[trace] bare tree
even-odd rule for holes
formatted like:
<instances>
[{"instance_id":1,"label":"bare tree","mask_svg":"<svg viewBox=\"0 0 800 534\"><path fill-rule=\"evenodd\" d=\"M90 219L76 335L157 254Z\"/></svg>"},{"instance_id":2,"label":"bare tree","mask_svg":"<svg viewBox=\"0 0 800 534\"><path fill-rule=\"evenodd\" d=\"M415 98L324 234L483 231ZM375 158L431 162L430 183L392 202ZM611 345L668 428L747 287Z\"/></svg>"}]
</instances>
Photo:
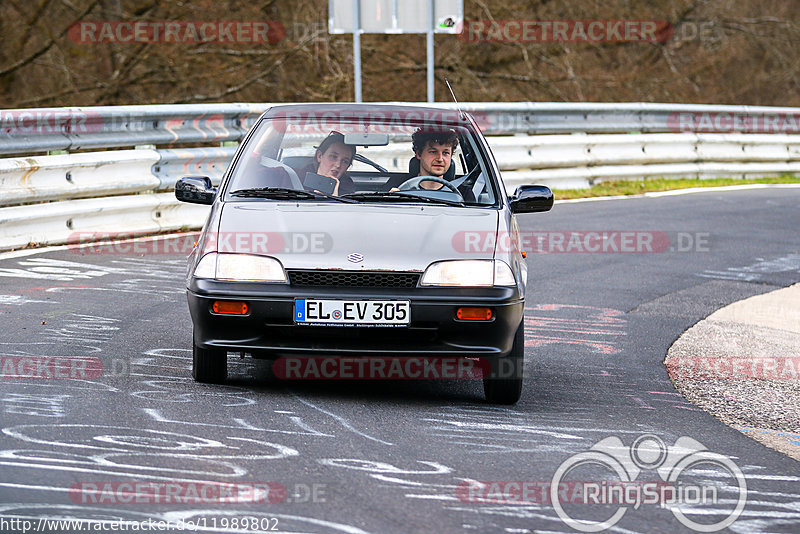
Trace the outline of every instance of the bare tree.
<instances>
[{"instance_id":1,"label":"bare tree","mask_svg":"<svg viewBox=\"0 0 800 534\"><path fill-rule=\"evenodd\" d=\"M0 105L4 107L231 101L299 101L352 100L352 36L327 34L327 0L263 0L247 3L230 0L197 0L181 3L151 0L4 0L0 5ZM653 101L800 105L800 75L795 67L800 50L800 3L777 0L657 0L650 2L579 0L570 3L541 0L465 0L465 18L502 26L507 21L662 21L664 33L656 40L595 42L576 40L471 39L449 35L436 35L436 95L447 99L444 76L454 82L461 99L481 101ZM85 21L177 21L270 21L285 33L273 43L232 42L84 42L68 30L74 23ZM420 35L364 35L362 42L364 100L369 101L402 100L419 101L425 99L425 37Z\"/></svg>"}]
</instances>

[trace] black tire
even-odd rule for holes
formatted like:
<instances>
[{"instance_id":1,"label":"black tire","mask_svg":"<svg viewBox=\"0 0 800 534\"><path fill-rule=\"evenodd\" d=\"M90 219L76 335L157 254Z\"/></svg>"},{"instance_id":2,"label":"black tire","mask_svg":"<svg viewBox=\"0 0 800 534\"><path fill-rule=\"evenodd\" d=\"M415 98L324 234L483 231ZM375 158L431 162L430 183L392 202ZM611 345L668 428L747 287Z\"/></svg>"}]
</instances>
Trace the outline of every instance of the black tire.
<instances>
[{"instance_id":1,"label":"black tire","mask_svg":"<svg viewBox=\"0 0 800 534\"><path fill-rule=\"evenodd\" d=\"M193 377L196 382L218 384L225 382L227 376L227 351L220 349L205 349L198 347L193 341Z\"/></svg>"},{"instance_id":2,"label":"black tire","mask_svg":"<svg viewBox=\"0 0 800 534\"><path fill-rule=\"evenodd\" d=\"M524 319L516 331L511 352L507 356L491 360L491 375L483 379L485 396L488 403L510 405L515 404L521 397L523 380L524 358Z\"/></svg>"}]
</instances>

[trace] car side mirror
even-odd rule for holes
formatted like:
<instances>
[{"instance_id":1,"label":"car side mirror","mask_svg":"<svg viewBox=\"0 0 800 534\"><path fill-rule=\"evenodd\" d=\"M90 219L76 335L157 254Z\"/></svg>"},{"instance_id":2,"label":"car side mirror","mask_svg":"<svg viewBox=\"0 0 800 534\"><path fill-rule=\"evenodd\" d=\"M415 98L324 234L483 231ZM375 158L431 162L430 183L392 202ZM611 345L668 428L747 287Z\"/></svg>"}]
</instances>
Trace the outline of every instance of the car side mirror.
<instances>
[{"instance_id":1,"label":"car side mirror","mask_svg":"<svg viewBox=\"0 0 800 534\"><path fill-rule=\"evenodd\" d=\"M526 213L543 212L548 211L552 208L554 201L553 193L548 187L539 185L524 185L518 187L512 197L510 197L510 208L513 213Z\"/></svg>"},{"instance_id":2,"label":"car side mirror","mask_svg":"<svg viewBox=\"0 0 800 534\"><path fill-rule=\"evenodd\" d=\"M184 202L209 205L213 203L218 188L213 187L210 178L203 176L188 176L178 180L175 186L175 195L177 199Z\"/></svg>"}]
</instances>

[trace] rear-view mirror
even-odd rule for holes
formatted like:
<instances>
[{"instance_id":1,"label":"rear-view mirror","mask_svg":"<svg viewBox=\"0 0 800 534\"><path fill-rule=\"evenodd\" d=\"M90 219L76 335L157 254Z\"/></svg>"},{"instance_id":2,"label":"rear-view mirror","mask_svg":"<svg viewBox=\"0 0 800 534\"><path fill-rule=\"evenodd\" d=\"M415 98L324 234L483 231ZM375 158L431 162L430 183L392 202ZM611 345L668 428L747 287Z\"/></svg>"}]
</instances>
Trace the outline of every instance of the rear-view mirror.
<instances>
[{"instance_id":1,"label":"rear-view mirror","mask_svg":"<svg viewBox=\"0 0 800 534\"><path fill-rule=\"evenodd\" d=\"M367 146L383 146L388 145L389 137L387 133L365 133L346 133L344 136L344 143L348 145Z\"/></svg>"}]
</instances>

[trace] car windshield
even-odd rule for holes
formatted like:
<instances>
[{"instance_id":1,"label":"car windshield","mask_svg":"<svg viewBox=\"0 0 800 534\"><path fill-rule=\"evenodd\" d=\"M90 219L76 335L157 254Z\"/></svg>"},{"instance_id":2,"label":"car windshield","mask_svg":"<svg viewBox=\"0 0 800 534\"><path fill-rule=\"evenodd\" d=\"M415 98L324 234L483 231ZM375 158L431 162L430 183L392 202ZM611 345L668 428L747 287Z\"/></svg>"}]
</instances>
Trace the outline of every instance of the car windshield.
<instances>
[{"instance_id":1,"label":"car windshield","mask_svg":"<svg viewBox=\"0 0 800 534\"><path fill-rule=\"evenodd\" d=\"M333 113L279 111L259 122L239 158L225 189L226 200L250 201L254 199L311 202L351 201L355 203L390 203L419 202L468 207L491 206L496 204L498 189L487 164L477 135L468 123L456 120L455 112L438 113L452 117L450 121L421 119L419 112L372 113L355 117Z\"/></svg>"}]
</instances>

